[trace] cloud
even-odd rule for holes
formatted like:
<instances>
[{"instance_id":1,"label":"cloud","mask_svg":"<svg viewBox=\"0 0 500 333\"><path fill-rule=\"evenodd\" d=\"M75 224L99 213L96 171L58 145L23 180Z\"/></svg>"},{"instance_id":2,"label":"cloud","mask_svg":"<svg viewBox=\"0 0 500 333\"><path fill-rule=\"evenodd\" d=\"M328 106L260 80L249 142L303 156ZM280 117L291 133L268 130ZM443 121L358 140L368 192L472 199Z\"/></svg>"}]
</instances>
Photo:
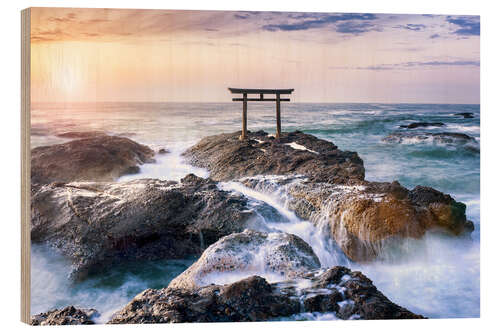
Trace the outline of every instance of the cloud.
<instances>
[{"instance_id":1,"label":"cloud","mask_svg":"<svg viewBox=\"0 0 500 333\"><path fill-rule=\"evenodd\" d=\"M426 25L422 24L408 24L404 25L398 25L393 27L393 28L410 30L413 31L420 31L426 28Z\"/></svg>"},{"instance_id":2,"label":"cloud","mask_svg":"<svg viewBox=\"0 0 500 333\"><path fill-rule=\"evenodd\" d=\"M446 19L447 22L457 26L460 27L452 33L463 36L480 36L480 25L479 16L448 16Z\"/></svg>"},{"instance_id":3,"label":"cloud","mask_svg":"<svg viewBox=\"0 0 500 333\"><path fill-rule=\"evenodd\" d=\"M370 66L350 67L329 67L329 69L357 70L370 70L374 71L397 70L403 70L418 69L424 67L445 67L456 66L479 67L481 62L472 60L457 60L455 61L420 61L408 62L389 64L383 64Z\"/></svg>"},{"instance_id":4,"label":"cloud","mask_svg":"<svg viewBox=\"0 0 500 333\"><path fill-rule=\"evenodd\" d=\"M333 14L311 13L303 13L299 14L291 14L287 17L293 19L293 22L289 22L278 24L269 24L262 26L262 29L268 31L295 31L319 28L331 25L335 26L335 30L338 32L347 33L355 33L355 34L373 30L373 26L369 27L361 22L366 21L372 21L376 19L375 14Z\"/></svg>"},{"instance_id":5,"label":"cloud","mask_svg":"<svg viewBox=\"0 0 500 333\"><path fill-rule=\"evenodd\" d=\"M355 35L363 33L374 30L378 30L378 28L374 25L370 23L366 22L356 23L358 22L352 22L348 21L350 22L344 22L340 24L337 25L335 30L340 33L349 34L355 34Z\"/></svg>"}]
</instances>

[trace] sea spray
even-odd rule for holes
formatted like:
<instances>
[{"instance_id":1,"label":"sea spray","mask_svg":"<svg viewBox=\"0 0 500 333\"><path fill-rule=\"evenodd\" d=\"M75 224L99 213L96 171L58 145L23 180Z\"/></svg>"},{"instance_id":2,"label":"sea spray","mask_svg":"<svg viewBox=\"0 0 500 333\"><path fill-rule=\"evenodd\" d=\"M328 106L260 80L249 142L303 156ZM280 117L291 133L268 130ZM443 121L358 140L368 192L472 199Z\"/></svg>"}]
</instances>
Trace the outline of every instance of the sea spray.
<instances>
[{"instance_id":1,"label":"sea spray","mask_svg":"<svg viewBox=\"0 0 500 333\"><path fill-rule=\"evenodd\" d=\"M32 259L31 290L32 297L31 306L31 314L36 314L57 308L61 309L66 306L72 305L78 308L95 308L100 314L96 322L105 323L113 313L125 305L137 294L147 288L161 288L167 285L170 281L193 263L197 258L178 260L161 260L149 262L132 263L120 266L96 276L92 276L82 282L72 282L69 278L71 270L71 263L65 258L49 247L44 245L32 245L31 254Z\"/></svg>"},{"instance_id":2,"label":"sea spray","mask_svg":"<svg viewBox=\"0 0 500 333\"><path fill-rule=\"evenodd\" d=\"M207 178L209 174L208 171L202 168L195 167L186 163L184 159L181 155L188 145L184 145L173 147L169 153L158 155L155 156L155 163L148 163L141 166L139 173L120 177L118 181L126 181L134 179L149 178L178 181L180 180L188 174L192 173L199 177Z\"/></svg>"}]
</instances>

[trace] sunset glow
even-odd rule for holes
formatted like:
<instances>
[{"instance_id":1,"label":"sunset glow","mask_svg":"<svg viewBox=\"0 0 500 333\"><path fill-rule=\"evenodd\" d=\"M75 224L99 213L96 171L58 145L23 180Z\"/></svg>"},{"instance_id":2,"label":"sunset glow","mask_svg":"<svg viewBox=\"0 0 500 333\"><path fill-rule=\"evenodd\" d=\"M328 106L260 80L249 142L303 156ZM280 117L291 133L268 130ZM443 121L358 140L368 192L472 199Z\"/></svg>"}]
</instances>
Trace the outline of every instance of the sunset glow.
<instances>
[{"instance_id":1,"label":"sunset glow","mask_svg":"<svg viewBox=\"0 0 500 333\"><path fill-rule=\"evenodd\" d=\"M227 86L295 88L294 102L390 102L479 103L479 17L473 16L300 13L201 11L174 11L34 8L32 12L32 97L34 102L81 101L202 101L211 102L229 101Z\"/></svg>"}]
</instances>

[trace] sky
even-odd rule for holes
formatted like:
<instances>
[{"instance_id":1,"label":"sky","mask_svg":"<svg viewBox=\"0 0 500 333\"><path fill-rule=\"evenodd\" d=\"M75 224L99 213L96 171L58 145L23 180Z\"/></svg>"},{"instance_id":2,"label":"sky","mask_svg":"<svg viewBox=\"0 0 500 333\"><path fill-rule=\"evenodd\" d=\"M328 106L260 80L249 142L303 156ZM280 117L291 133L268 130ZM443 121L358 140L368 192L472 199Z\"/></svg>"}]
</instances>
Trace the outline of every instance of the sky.
<instances>
[{"instance_id":1,"label":"sky","mask_svg":"<svg viewBox=\"0 0 500 333\"><path fill-rule=\"evenodd\" d=\"M31 90L33 102L84 102L117 101L174 102L228 102L232 99L227 87L250 88L294 88L292 102L442 103L480 103L480 16L349 13L194 11L52 8L33 8L31 14Z\"/></svg>"}]
</instances>

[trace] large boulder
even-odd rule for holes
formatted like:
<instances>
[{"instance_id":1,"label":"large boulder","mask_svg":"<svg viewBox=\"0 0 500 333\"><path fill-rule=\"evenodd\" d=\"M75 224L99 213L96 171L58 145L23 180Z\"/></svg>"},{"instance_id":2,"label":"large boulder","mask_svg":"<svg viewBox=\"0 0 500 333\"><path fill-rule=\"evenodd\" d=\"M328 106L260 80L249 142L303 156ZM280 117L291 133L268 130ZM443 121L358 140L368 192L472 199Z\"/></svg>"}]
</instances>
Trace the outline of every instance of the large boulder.
<instances>
[{"instance_id":1,"label":"large boulder","mask_svg":"<svg viewBox=\"0 0 500 333\"><path fill-rule=\"evenodd\" d=\"M221 239L207 248L196 262L180 275L170 282L169 287L176 288L194 289L211 284L215 280L224 279L224 275L248 276L253 274L264 273L277 276L281 278L293 278L310 270L320 268L320 262L310 246L300 238L294 235L285 233L266 233L249 230L243 232L232 234Z\"/></svg>"},{"instance_id":2,"label":"large boulder","mask_svg":"<svg viewBox=\"0 0 500 333\"><path fill-rule=\"evenodd\" d=\"M46 184L52 182L91 181L112 181L123 175L137 173L139 172L139 165L146 163L153 162L154 151L148 147L137 143L127 138L115 136L102 135L92 132L85 138L71 141L66 143L34 148L31 152L31 184ZM86 133L64 133L65 137L69 137L73 134L80 137Z\"/></svg>"},{"instance_id":3,"label":"large boulder","mask_svg":"<svg viewBox=\"0 0 500 333\"><path fill-rule=\"evenodd\" d=\"M95 309L79 309L72 306L68 306L60 310L56 309L47 312L38 314L31 317L31 325L35 326L58 325L86 325L95 324L94 319L100 315Z\"/></svg>"},{"instance_id":4,"label":"large boulder","mask_svg":"<svg viewBox=\"0 0 500 333\"><path fill-rule=\"evenodd\" d=\"M419 186L410 191L397 183L362 182L357 185L342 185L312 182L302 177L275 178L269 177L252 177L241 180L243 184L259 191L271 193L283 190L287 197L288 208L292 210L300 217L309 221L326 230L350 259L356 261L367 261L388 253L385 250L399 244L406 238L420 238L428 231L440 231L452 236L468 235L474 228L473 223L466 219L465 204L456 201L450 196L431 188Z\"/></svg>"},{"instance_id":5,"label":"large boulder","mask_svg":"<svg viewBox=\"0 0 500 333\"><path fill-rule=\"evenodd\" d=\"M177 182L152 179L144 179L115 183L78 182L70 183L53 183L41 186L32 192L31 207L31 240L35 243L45 242L56 248L65 255L72 259L74 267L74 277L78 278L124 260L147 260L163 258L183 258L189 255L199 255L206 246L231 233L244 231L254 214L247 208L247 200L242 196L219 190L213 181L197 177L191 174Z\"/></svg>"},{"instance_id":6,"label":"large boulder","mask_svg":"<svg viewBox=\"0 0 500 333\"><path fill-rule=\"evenodd\" d=\"M342 183L347 183L364 179L364 169L363 162L355 152L341 151L332 143L298 131L290 133L282 133L279 141L262 131L248 133L248 140L239 140L239 132L227 134L223 134L206 137L185 152L184 156L195 166L207 168L210 172L212 178L216 180L232 180L247 176L264 175L289 175L302 174L317 182Z\"/></svg>"},{"instance_id":7,"label":"large boulder","mask_svg":"<svg viewBox=\"0 0 500 333\"><path fill-rule=\"evenodd\" d=\"M369 279L359 272L354 272L342 266L336 266L324 272L316 270L305 273L300 279L271 283L258 276L252 276L236 282L225 285L211 285L193 290L181 288L147 289L139 294L121 310L114 314L108 324L136 323L218 322L259 321L278 319L301 319L303 314L332 313L337 319L418 319L425 318L393 303L376 288Z\"/></svg>"}]
</instances>

